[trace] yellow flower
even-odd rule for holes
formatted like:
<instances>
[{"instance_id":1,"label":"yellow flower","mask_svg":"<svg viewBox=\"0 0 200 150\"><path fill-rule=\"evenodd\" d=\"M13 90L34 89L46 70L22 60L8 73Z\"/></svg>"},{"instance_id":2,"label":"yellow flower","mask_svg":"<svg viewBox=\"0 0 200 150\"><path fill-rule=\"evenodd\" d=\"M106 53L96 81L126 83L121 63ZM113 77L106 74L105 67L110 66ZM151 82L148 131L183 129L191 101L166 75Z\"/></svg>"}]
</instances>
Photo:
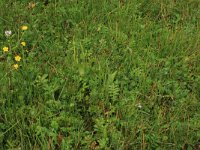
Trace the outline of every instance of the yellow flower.
<instances>
[{"instance_id":1,"label":"yellow flower","mask_svg":"<svg viewBox=\"0 0 200 150\"><path fill-rule=\"evenodd\" d=\"M21 26L21 30L25 30L24 31L28 29L28 26Z\"/></svg>"},{"instance_id":2,"label":"yellow flower","mask_svg":"<svg viewBox=\"0 0 200 150\"><path fill-rule=\"evenodd\" d=\"M21 42L22 47L23 46L26 46L26 42L22 41L24 42Z\"/></svg>"},{"instance_id":3,"label":"yellow flower","mask_svg":"<svg viewBox=\"0 0 200 150\"><path fill-rule=\"evenodd\" d=\"M17 64L15 64L13 65L14 69L18 69L19 67L19 65Z\"/></svg>"},{"instance_id":4,"label":"yellow flower","mask_svg":"<svg viewBox=\"0 0 200 150\"><path fill-rule=\"evenodd\" d=\"M7 47L3 47L3 51L6 52L10 51L9 50L9 48Z\"/></svg>"},{"instance_id":5,"label":"yellow flower","mask_svg":"<svg viewBox=\"0 0 200 150\"><path fill-rule=\"evenodd\" d=\"M21 59L22 58L18 55L16 55L15 58L16 61L20 61Z\"/></svg>"}]
</instances>

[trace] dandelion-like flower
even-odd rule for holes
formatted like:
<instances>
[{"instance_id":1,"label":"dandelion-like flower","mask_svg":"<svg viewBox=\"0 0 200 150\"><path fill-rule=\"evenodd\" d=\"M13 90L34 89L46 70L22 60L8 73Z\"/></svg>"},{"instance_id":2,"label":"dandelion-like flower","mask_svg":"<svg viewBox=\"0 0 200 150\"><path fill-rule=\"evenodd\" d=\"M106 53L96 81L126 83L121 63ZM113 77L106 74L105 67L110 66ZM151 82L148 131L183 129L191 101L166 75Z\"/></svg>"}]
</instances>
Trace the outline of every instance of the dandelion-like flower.
<instances>
[{"instance_id":1,"label":"dandelion-like flower","mask_svg":"<svg viewBox=\"0 0 200 150\"><path fill-rule=\"evenodd\" d=\"M19 65L17 64L15 64L13 65L14 69L18 69L19 67Z\"/></svg>"},{"instance_id":2,"label":"dandelion-like flower","mask_svg":"<svg viewBox=\"0 0 200 150\"><path fill-rule=\"evenodd\" d=\"M9 31L5 31L5 36L7 37L11 36L12 32L11 30L7 30Z\"/></svg>"},{"instance_id":3,"label":"dandelion-like flower","mask_svg":"<svg viewBox=\"0 0 200 150\"><path fill-rule=\"evenodd\" d=\"M1 49L5 52L8 52L9 50L9 48L7 47L3 47L3 49Z\"/></svg>"},{"instance_id":4,"label":"dandelion-like flower","mask_svg":"<svg viewBox=\"0 0 200 150\"><path fill-rule=\"evenodd\" d=\"M23 46L26 46L26 42L22 41L24 42L21 42L22 47Z\"/></svg>"},{"instance_id":5,"label":"dandelion-like flower","mask_svg":"<svg viewBox=\"0 0 200 150\"><path fill-rule=\"evenodd\" d=\"M22 58L18 55L16 55L15 58L15 60L19 62L21 59Z\"/></svg>"},{"instance_id":6,"label":"dandelion-like flower","mask_svg":"<svg viewBox=\"0 0 200 150\"><path fill-rule=\"evenodd\" d=\"M21 30L26 31L24 30L28 30L28 26L21 26Z\"/></svg>"}]
</instances>

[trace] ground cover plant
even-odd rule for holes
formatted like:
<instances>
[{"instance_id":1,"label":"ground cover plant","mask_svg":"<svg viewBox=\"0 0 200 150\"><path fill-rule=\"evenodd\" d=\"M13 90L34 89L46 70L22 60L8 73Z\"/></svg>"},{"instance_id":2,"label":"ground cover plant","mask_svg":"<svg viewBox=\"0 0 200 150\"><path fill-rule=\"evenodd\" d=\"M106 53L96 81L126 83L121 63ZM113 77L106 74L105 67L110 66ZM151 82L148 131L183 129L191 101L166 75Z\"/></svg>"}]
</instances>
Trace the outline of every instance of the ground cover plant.
<instances>
[{"instance_id":1,"label":"ground cover plant","mask_svg":"<svg viewBox=\"0 0 200 150\"><path fill-rule=\"evenodd\" d=\"M180 1L172 0L36 0L0 0L0 7L0 131L0 149L27 150L79 149L133 150L137 149L164 150L172 149L177 150L196 150L200 149L200 35L200 0L184 0Z\"/></svg>"}]
</instances>

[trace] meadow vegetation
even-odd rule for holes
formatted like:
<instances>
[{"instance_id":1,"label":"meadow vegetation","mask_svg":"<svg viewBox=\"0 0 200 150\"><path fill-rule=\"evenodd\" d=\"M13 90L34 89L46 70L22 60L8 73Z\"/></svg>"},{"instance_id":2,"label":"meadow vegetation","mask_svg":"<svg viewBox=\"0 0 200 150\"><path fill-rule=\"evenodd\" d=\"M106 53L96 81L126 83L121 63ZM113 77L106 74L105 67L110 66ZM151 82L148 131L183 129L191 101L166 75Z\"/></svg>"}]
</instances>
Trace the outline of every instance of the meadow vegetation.
<instances>
[{"instance_id":1,"label":"meadow vegetation","mask_svg":"<svg viewBox=\"0 0 200 150\"><path fill-rule=\"evenodd\" d=\"M75 149L92 150L102 149L109 150L147 150L180 150L196 150L200 149L200 22L200 0L194 0L71 0L0 0L0 7L0 142L0 149L21 150L37 150L41 149L48 150L58 149L69 150Z\"/></svg>"}]
</instances>

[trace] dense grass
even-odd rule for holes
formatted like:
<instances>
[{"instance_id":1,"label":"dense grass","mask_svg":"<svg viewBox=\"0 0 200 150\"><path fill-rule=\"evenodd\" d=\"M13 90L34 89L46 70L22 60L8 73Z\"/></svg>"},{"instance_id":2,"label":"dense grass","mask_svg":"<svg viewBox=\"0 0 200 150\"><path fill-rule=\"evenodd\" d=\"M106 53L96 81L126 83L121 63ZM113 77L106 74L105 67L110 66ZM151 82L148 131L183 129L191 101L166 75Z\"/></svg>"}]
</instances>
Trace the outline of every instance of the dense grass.
<instances>
[{"instance_id":1,"label":"dense grass","mask_svg":"<svg viewBox=\"0 0 200 150\"><path fill-rule=\"evenodd\" d=\"M115 150L154 149L161 150L176 149L196 149L200 148L200 55L200 0L184 0L180 1L170 0L62 0L36 1L20 0L0 0L0 43L1 49L6 46L10 48L8 52L0 51L0 149L20 149L24 150L51 149L111 149ZM3 34L7 30L11 30L12 34L9 38ZM17 63L14 58L17 54L23 58ZM24 25L28 26L28 30L22 31L20 27ZM22 40L28 44L24 47L20 45ZM18 69L12 68L15 63L19 65Z\"/></svg>"}]
</instances>

